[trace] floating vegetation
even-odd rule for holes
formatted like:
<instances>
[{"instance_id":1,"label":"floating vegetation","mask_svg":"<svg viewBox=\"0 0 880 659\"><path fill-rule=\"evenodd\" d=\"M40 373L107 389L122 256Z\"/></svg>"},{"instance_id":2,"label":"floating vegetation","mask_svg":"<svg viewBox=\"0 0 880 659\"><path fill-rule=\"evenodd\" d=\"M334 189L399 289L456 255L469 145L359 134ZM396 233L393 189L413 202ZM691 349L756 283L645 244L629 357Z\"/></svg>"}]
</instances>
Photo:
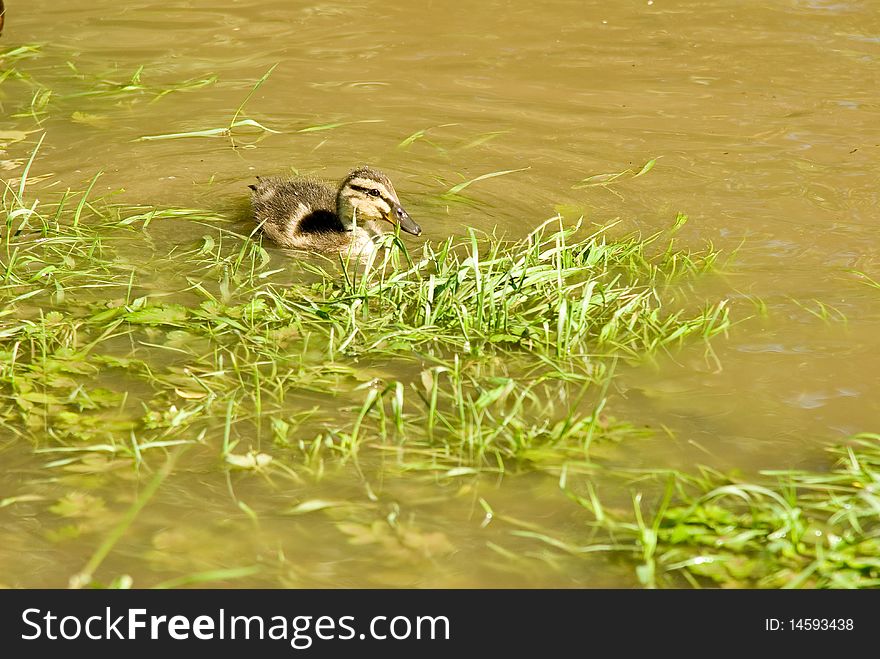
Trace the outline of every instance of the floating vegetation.
<instances>
[{"instance_id":1,"label":"floating vegetation","mask_svg":"<svg viewBox=\"0 0 880 659\"><path fill-rule=\"evenodd\" d=\"M23 70L17 65L25 61L43 57L49 53L43 44L27 44L0 51L0 85L8 80L20 82L30 89L30 102L22 104L8 115L13 118L30 117L38 121L49 113L52 106L61 103L68 104L86 99L98 99L118 102L148 98L152 104L170 94L198 90L215 84L219 78L215 75L188 79L182 81L161 83L144 81L147 76L144 65L137 67L128 78L114 79L115 71L101 74L82 71L69 59L61 69L69 71L69 80L60 90L49 89L34 75ZM99 116L77 110L70 114L78 123L91 123L82 119Z\"/></svg>"},{"instance_id":2,"label":"floating vegetation","mask_svg":"<svg viewBox=\"0 0 880 659\"><path fill-rule=\"evenodd\" d=\"M468 138L459 139L457 144L452 145L442 144L435 139L429 139L429 134L444 128L458 127L459 123L446 123L415 131L398 144L398 148L407 149L415 143L427 144L440 153L448 155L452 151L463 151L476 148L512 131L509 130L496 130L487 132Z\"/></svg>"},{"instance_id":3,"label":"floating vegetation","mask_svg":"<svg viewBox=\"0 0 880 659\"><path fill-rule=\"evenodd\" d=\"M862 282L871 287L876 289L880 289L880 281L875 280L864 272L858 271L853 270L852 273L858 276L858 277Z\"/></svg>"},{"instance_id":4,"label":"floating vegetation","mask_svg":"<svg viewBox=\"0 0 880 659\"><path fill-rule=\"evenodd\" d=\"M474 183L496 177L528 170L528 167L516 169L496 171L481 175L453 186L447 191L444 193L444 197L453 198L459 197L462 191Z\"/></svg>"},{"instance_id":5,"label":"floating vegetation","mask_svg":"<svg viewBox=\"0 0 880 659\"><path fill-rule=\"evenodd\" d=\"M418 130L406 138L398 144L398 148L406 149L414 143L421 140L440 151L445 149L427 138L428 133L431 131L449 127L457 126L460 124L454 123L448 123L441 125Z\"/></svg>"},{"instance_id":6,"label":"floating vegetation","mask_svg":"<svg viewBox=\"0 0 880 659\"><path fill-rule=\"evenodd\" d=\"M580 189L600 187L614 194L620 198L622 197L612 186L621 182L638 178L650 172L655 166L658 158L653 158L645 163L639 170L628 168L619 172L611 173L598 174L590 176L573 185L571 189Z\"/></svg>"},{"instance_id":7,"label":"floating vegetation","mask_svg":"<svg viewBox=\"0 0 880 659\"><path fill-rule=\"evenodd\" d=\"M271 75L277 65L277 63L267 70L265 74L255 83L245 98L235 111L227 125L223 127L157 135L144 136L138 139L142 141L150 141L200 137L229 137L233 146L235 146L234 133L236 129L247 128L254 128L263 133L278 133L278 131L268 128L252 119L239 119L246 105L253 95Z\"/></svg>"},{"instance_id":8,"label":"floating vegetation","mask_svg":"<svg viewBox=\"0 0 880 659\"><path fill-rule=\"evenodd\" d=\"M837 308L830 304L821 301L817 299L810 300L811 305L806 302L802 302L796 299L792 298L793 303L812 316L826 323L839 322L847 323L847 316Z\"/></svg>"},{"instance_id":9,"label":"floating vegetation","mask_svg":"<svg viewBox=\"0 0 880 659\"><path fill-rule=\"evenodd\" d=\"M298 129L297 132L302 133L319 132L331 130L341 127L352 125L367 123L380 123L383 120L371 119L369 120L345 121L314 125Z\"/></svg>"},{"instance_id":10,"label":"floating vegetation","mask_svg":"<svg viewBox=\"0 0 880 659\"><path fill-rule=\"evenodd\" d=\"M169 94L177 92L185 92L198 90L215 84L218 78L215 74L204 78L196 78L160 86L156 85L147 85L142 79L144 71L144 66L138 67L129 79L119 81L110 79L106 77L96 77L82 73L76 68L74 64L69 62L69 68L79 79L89 83L89 89L69 94L64 97L69 99L88 97L118 98L133 94L138 94L152 96L151 102L155 102Z\"/></svg>"},{"instance_id":11,"label":"floating vegetation","mask_svg":"<svg viewBox=\"0 0 880 659\"><path fill-rule=\"evenodd\" d=\"M8 67L15 62L36 57L42 52L42 44L25 44L17 46L11 47L0 51L0 62L4 67Z\"/></svg>"}]
</instances>

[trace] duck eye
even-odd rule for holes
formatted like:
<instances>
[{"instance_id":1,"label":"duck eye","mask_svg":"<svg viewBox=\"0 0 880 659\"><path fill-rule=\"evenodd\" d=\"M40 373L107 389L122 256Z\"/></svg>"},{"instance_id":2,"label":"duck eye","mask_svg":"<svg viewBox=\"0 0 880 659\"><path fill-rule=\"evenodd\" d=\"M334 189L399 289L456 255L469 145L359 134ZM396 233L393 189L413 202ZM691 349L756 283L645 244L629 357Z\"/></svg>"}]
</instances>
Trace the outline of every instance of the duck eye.
<instances>
[{"instance_id":1,"label":"duck eye","mask_svg":"<svg viewBox=\"0 0 880 659\"><path fill-rule=\"evenodd\" d=\"M380 193L378 189L373 189L369 190L369 195L375 197L379 197L380 195Z\"/></svg>"}]
</instances>

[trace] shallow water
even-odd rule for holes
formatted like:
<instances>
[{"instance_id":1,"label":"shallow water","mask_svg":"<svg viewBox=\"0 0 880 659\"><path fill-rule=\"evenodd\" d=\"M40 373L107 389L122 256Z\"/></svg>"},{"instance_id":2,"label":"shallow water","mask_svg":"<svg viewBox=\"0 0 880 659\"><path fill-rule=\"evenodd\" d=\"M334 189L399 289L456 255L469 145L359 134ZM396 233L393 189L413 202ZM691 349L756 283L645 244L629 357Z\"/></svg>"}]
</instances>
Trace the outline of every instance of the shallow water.
<instances>
[{"instance_id":1,"label":"shallow water","mask_svg":"<svg viewBox=\"0 0 880 659\"><path fill-rule=\"evenodd\" d=\"M747 471L827 466L822 448L855 432L880 428L880 295L851 271L880 279L877 221L880 170L880 21L873 3L786 0L769 7L753 2L519 2L449 3L234 1L129 2L117 7L81 1L10 0L0 48L35 42L47 44L26 69L58 97L54 111L40 118L7 116L25 87L0 86L0 130L45 130L47 135L30 175L52 175L37 185L81 189L100 170L99 189L129 204L237 209L254 175L299 172L335 179L364 161L388 172L409 211L429 241L474 228L520 236L555 213L600 224L620 217L622 230L668 228L680 210L691 218L678 235L682 246L710 242L734 258L705 285L712 295L732 298L736 323L728 337L712 342L713 356L697 345L622 372L611 393L614 416L659 430L654 438L618 446L609 458L632 469L702 465ZM584 519L558 493L556 479L529 474L465 484L420 476L389 479L374 502L349 470L294 487L252 478L225 477L207 455L189 456L188 468L169 479L101 569L107 578L126 573L143 586L197 572L260 564L262 571L229 583L272 586L629 586L637 583L630 566L597 558L561 559L494 520L487 525L481 497L498 513L576 538ZM64 524L45 504L71 489L101 498L111 509L129 504L137 493L99 472L68 476L62 487L41 470L47 459L7 437L3 440L0 498L25 494L43 499L0 508L0 583L17 586L64 585L89 557L108 523L96 514L93 526L64 539ZM236 150L225 137L135 142L142 136L224 127L255 81L277 62L277 67L248 103L243 114L280 133L243 135ZM125 81L142 65L142 83L157 86L218 75L218 83L155 100L76 95L102 79ZM150 227L154 241L191 244L206 232L202 226L165 220ZM585 177L639 167L654 157L658 165L647 175L607 187L572 188ZM484 173L528 168L471 185L472 206L437 203L437 193ZM414 538L359 538L356 523L400 518ZM274 513L311 498L348 502L331 515L284 516ZM36 139L9 145L0 160L27 159ZM487 543L531 558L524 567L504 558ZM257 514L254 522L236 506L231 489ZM846 318L818 319L819 302ZM345 124L329 130L297 132L338 121ZM407 138L426 128L425 137L400 146ZM21 164L3 175L20 177ZM749 299L763 299L766 314Z\"/></svg>"}]
</instances>

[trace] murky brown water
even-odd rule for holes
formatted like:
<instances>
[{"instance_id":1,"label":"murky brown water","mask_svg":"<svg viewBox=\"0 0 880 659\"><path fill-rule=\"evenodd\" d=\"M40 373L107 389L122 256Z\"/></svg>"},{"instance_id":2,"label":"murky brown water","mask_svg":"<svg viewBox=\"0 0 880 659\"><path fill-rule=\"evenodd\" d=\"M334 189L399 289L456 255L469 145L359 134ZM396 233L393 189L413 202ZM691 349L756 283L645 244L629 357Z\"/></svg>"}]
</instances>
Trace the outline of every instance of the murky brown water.
<instances>
[{"instance_id":1,"label":"murky brown water","mask_svg":"<svg viewBox=\"0 0 880 659\"><path fill-rule=\"evenodd\" d=\"M880 173L880 21L874 1L784 0L777 2L519 2L302 2L243 0L104 3L9 0L1 47L41 41L53 46L29 69L60 96L78 90L67 61L84 73L123 81L143 64L143 81L155 86L218 74L219 83L193 92L170 94L154 104L85 97L67 99L42 124L48 135L32 172L80 189L97 170L105 172L98 185L130 203L225 208L239 204L254 173L310 172L333 179L363 161L385 168L429 240L472 227L519 234L557 212L602 223L620 216L625 227L651 231L671 225L678 210L691 216L681 235L682 244L712 243L737 257L713 286L734 298L739 321L727 339L714 342L717 360L705 358L702 345L626 373L615 391L615 415L672 432L623 450L616 459L634 467L707 465L751 471L826 464L821 448L854 432L880 429L880 296L849 271L880 277L880 243L877 238ZM551 478L511 477L499 488L405 481L386 484L384 501L406 501L401 514L437 547L394 546L381 552L348 542L324 517L274 518L263 512L289 505L289 495L248 480L236 494L262 515L252 525L230 501L225 482L207 470L171 479L102 568L109 574L131 574L140 586L179 574L259 563L274 565L270 575L237 581L254 585L437 586L524 585L571 586L633 585L632 568L598 559L559 564L546 555L545 570L496 565L487 542L534 554L542 550L484 522L479 496L510 516L568 532L583 521L562 503ZM12 585L63 585L95 549L91 542L53 543L35 510L21 505L5 508L0 582ZM276 62L280 64L247 105L246 115L276 130L249 148L233 150L225 138L135 142L140 136L223 127L254 81ZM21 446L3 449L0 498L15 494L21 481L39 482L42 460ZM356 483L329 480L297 492L299 498L347 499L362 507L353 519L398 513L370 502ZM426 203L427 195L483 173L525 167L529 169L476 184L470 190L480 205L446 208ZM571 189L586 176L638 166L660 156L651 174L612 188ZM825 322L807 312L818 301L843 313L848 321ZM200 236L157 226L153 236L182 242ZM333 130L298 133L298 129L333 122L357 122ZM20 129L25 122L0 113L0 129ZM746 296L764 299L769 313L761 318ZM399 147L408 136L428 127L427 138ZM101 485L83 477L85 491ZM131 501L127 491L113 505Z\"/></svg>"}]
</instances>

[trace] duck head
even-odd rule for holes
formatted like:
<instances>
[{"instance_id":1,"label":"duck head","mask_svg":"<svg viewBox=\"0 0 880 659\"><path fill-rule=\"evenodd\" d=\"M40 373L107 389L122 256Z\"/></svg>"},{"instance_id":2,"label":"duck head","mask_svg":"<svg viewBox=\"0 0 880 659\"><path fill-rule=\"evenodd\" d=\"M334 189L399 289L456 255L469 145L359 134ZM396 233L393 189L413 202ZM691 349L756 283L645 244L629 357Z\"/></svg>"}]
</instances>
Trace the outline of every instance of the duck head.
<instances>
[{"instance_id":1,"label":"duck head","mask_svg":"<svg viewBox=\"0 0 880 659\"><path fill-rule=\"evenodd\" d=\"M391 181L384 173L372 168L364 166L353 171L345 178L340 186L337 197L337 208L339 216L347 227L353 227L356 223L361 224L372 223L375 229L381 232L382 223L387 222L394 226L399 226L401 230L417 236L421 234L421 228L410 216L402 206Z\"/></svg>"}]
</instances>

